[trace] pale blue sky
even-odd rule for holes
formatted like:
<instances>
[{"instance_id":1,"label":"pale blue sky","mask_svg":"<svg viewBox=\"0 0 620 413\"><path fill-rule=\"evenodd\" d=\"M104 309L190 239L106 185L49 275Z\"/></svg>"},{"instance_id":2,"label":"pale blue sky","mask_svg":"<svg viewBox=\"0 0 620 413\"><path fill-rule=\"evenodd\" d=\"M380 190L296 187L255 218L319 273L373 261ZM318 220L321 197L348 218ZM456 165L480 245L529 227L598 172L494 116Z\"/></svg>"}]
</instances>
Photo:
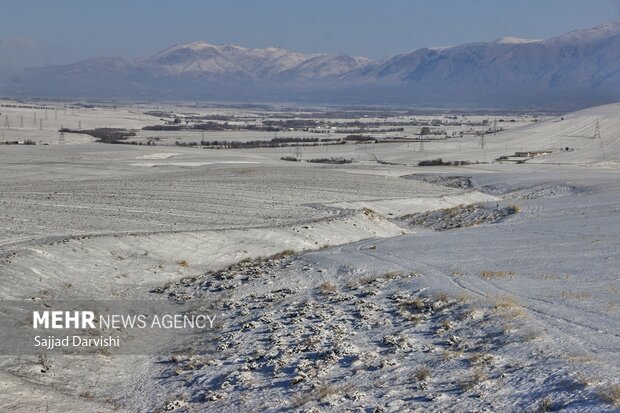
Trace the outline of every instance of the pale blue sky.
<instances>
[{"instance_id":1,"label":"pale blue sky","mask_svg":"<svg viewBox=\"0 0 620 413\"><path fill-rule=\"evenodd\" d=\"M425 47L444 46L477 41L489 41L506 36L533 38L547 38L572 30L620 19L620 0L385 0L381 1L359 0L211 0L133 0L80 1L76 0L1 0L0 5L0 69L15 68L23 66L67 63L98 56L141 57L151 55L171 45L201 40L216 44L234 43L247 47L262 47L277 46L303 52L336 52L380 58Z\"/></svg>"}]
</instances>

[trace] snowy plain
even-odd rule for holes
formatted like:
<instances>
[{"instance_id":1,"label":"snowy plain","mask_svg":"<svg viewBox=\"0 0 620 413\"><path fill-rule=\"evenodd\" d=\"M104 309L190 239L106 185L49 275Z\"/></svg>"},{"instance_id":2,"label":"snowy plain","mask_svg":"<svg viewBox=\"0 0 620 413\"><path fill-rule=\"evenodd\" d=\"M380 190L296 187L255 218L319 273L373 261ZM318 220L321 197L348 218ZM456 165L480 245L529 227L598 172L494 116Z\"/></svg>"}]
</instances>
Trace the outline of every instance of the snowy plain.
<instances>
[{"instance_id":1,"label":"snowy plain","mask_svg":"<svg viewBox=\"0 0 620 413\"><path fill-rule=\"evenodd\" d=\"M424 143L423 151L416 142L304 147L302 157L343 156L356 161L340 166L281 161L292 149L212 150L174 146L104 145L82 134L67 134L67 144L57 145L59 126L140 128L160 121L135 107L48 113L47 131L34 122L33 109L10 109L11 124L26 119L30 127L10 126L2 136L54 143L49 145L0 145L0 162L2 218L0 232L0 296L4 299L98 298L126 299L153 298L156 286L172 297L209 300L226 295L220 350L206 358L182 353L171 360L134 356L49 356L52 367L42 374L35 356L5 356L0 359L0 406L9 411L409 411L614 411L618 408L607 400L620 375L620 335L618 262L620 247L619 165L620 157L620 104L613 104L531 122L487 137L484 149L475 135ZM472 214L467 205L478 205L493 211L514 206L516 212L493 222ZM438 158L482 163L465 166L418 167L418 161ZM553 151L522 163L492 161L522 151ZM259 259L287 250L296 254L272 259ZM592 138L598 120L602 139ZM409 218L417 225L402 225Z\"/></svg>"}]
</instances>

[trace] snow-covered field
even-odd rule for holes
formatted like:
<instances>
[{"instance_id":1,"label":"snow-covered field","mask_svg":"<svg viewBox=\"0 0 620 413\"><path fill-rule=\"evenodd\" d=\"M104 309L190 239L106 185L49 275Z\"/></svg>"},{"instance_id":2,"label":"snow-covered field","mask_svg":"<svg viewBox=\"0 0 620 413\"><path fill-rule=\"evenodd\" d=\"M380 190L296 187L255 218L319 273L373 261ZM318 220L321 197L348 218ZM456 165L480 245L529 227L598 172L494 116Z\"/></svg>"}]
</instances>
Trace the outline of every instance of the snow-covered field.
<instances>
[{"instance_id":1,"label":"snow-covered field","mask_svg":"<svg viewBox=\"0 0 620 413\"><path fill-rule=\"evenodd\" d=\"M619 280L620 237L620 103L531 122L525 117L512 129L486 136L483 149L479 136L469 135L419 145L413 142L303 147L302 159L341 156L355 160L349 165L331 165L281 161L293 148L210 150L172 145L152 146L100 144L87 135L66 134L67 144L59 145L57 128L73 115L82 128L109 127L138 128L160 122L137 106L50 111L36 127L32 109L1 107L0 127L8 114L10 126L2 130L6 140L34 139L51 145L0 145L0 298L21 300L63 298L116 299L169 298L220 303L224 324L216 339L216 350L206 355L183 353L169 357L108 355L79 356L45 355L50 367L42 372L40 358L31 355L0 357L0 405L4 411L230 411L617 411L619 400L620 354ZM492 161L519 151L552 151L520 163ZM418 161L436 158L471 161L472 165L420 167ZM592 138L597 120L602 139ZM233 139L252 138L235 131Z\"/></svg>"}]
</instances>

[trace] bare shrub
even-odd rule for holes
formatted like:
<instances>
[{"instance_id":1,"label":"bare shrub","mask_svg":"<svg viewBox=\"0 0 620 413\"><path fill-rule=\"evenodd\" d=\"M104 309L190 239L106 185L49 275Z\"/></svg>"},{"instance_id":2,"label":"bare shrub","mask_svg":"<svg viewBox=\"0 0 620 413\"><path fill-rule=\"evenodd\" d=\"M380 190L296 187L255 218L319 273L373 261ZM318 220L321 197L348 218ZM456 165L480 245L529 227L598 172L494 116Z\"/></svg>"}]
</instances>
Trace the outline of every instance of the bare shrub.
<instances>
[{"instance_id":1,"label":"bare shrub","mask_svg":"<svg viewBox=\"0 0 620 413\"><path fill-rule=\"evenodd\" d=\"M41 367L41 373L45 373L50 370L52 365L45 354L41 352L38 356L37 362Z\"/></svg>"},{"instance_id":2,"label":"bare shrub","mask_svg":"<svg viewBox=\"0 0 620 413\"><path fill-rule=\"evenodd\" d=\"M94 397L90 392L86 390L82 390L79 394L80 397L89 400L93 400L94 398Z\"/></svg>"},{"instance_id":3,"label":"bare shrub","mask_svg":"<svg viewBox=\"0 0 620 413\"><path fill-rule=\"evenodd\" d=\"M429 378L430 374L430 369L426 366L420 366L415 370L414 375L417 381L419 382L423 382L425 381Z\"/></svg>"}]
</instances>

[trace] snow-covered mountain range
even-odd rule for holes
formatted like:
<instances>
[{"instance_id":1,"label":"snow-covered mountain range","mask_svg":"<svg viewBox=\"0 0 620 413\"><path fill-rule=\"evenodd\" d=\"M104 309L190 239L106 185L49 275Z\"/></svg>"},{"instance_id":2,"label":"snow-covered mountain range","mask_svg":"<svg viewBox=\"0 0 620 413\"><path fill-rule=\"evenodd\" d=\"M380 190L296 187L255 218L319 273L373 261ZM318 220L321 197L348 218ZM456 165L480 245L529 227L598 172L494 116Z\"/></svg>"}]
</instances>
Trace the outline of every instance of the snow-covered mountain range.
<instances>
[{"instance_id":1,"label":"snow-covered mountain range","mask_svg":"<svg viewBox=\"0 0 620 413\"><path fill-rule=\"evenodd\" d=\"M339 103L495 106L532 106L577 107L620 100L620 20L588 29L574 31L548 40L531 40L507 37L491 42L474 43L442 48L425 48L379 61L340 54L305 54L279 48L249 49L234 45L217 46L202 42L173 46L151 57L131 60L116 58L97 58L71 64L23 70L6 77L0 84L0 93L15 96L186 99L253 101L297 101Z\"/></svg>"}]
</instances>

